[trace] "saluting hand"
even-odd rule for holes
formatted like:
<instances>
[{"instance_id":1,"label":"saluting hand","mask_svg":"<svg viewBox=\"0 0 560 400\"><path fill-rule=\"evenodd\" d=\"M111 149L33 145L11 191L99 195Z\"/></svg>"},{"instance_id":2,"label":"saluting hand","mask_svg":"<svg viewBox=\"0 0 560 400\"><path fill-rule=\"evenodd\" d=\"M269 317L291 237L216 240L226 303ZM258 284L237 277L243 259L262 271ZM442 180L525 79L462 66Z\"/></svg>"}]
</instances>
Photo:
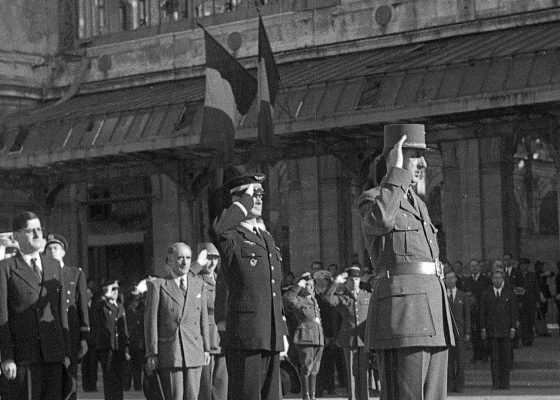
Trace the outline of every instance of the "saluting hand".
<instances>
[{"instance_id":1,"label":"saluting hand","mask_svg":"<svg viewBox=\"0 0 560 400\"><path fill-rule=\"evenodd\" d=\"M252 197L253 197L254 191L254 184L250 184L245 193Z\"/></svg>"},{"instance_id":2,"label":"saluting hand","mask_svg":"<svg viewBox=\"0 0 560 400\"><path fill-rule=\"evenodd\" d=\"M301 279L297 282L297 286L301 287L299 288L304 288L306 285L306 281L305 279Z\"/></svg>"},{"instance_id":3,"label":"saluting hand","mask_svg":"<svg viewBox=\"0 0 560 400\"><path fill-rule=\"evenodd\" d=\"M349 275L345 272L335 277L335 283L340 284L344 284L347 280L348 276Z\"/></svg>"},{"instance_id":4,"label":"saluting hand","mask_svg":"<svg viewBox=\"0 0 560 400\"><path fill-rule=\"evenodd\" d=\"M407 137L405 134L394 146L390 151L387 157L386 165L387 163L387 169L394 167L403 168L404 159L403 154L402 147Z\"/></svg>"},{"instance_id":5,"label":"saluting hand","mask_svg":"<svg viewBox=\"0 0 560 400\"><path fill-rule=\"evenodd\" d=\"M13 359L7 359L9 360L2 361L1 366L2 373L5 375L8 380L12 380L16 378L17 371L17 367Z\"/></svg>"},{"instance_id":6,"label":"saluting hand","mask_svg":"<svg viewBox=\"0 0 560 400\"><path fill-rule=\"evenodd\" d=\"M206 249L202 249L197 258L197 263L201 266L206 266L208 263L209 262L207 257L208 253Z\"/></svg>"}]
</instances>

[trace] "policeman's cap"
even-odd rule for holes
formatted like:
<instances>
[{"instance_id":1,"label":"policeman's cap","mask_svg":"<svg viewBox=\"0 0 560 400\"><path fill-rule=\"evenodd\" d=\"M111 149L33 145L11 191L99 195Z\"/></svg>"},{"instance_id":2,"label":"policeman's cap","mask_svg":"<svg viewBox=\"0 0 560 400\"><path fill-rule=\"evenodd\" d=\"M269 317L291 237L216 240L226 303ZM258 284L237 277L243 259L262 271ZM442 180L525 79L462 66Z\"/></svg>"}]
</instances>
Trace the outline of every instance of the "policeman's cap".
<instances>
[{"instance_id":1,"label":"policeman's cap","mask_svg":"<svg viewBox=\"0 0 560 400\"><path fill-rule=\"evenodd\" d=\"M404 148L410 148L424 150L427 148L425 140L425 126L422 124L392 124L384 126L384 145L383 152L387 154L404 135L408 136L402 146Z\"/></svg>"},{"instance_id":2,"label":"policeman's cap","mask_svg":"<svg viewBox=\"0 0 560 400\"><path fill-rule=\"evenodd\" d=\"M61 235L57 234L49 234L47 237L46 247L47 247L51 244L55 243L61 245L65 251L68 249L68 243L66 239Z\"/></svg>"},{"instance_id":3,"label":"policeman's cap","mask_svg":"<svg viewBox=\"0 0 560 400\"><path fill-rule=\"evenodd\" d=\"M103 289L110 286L114 286L118 288L119 286L119 281L117 280L106 280L101 283L101 288Z\"/></svg>"},{"instance_id":4,"label":"policeman's cap","mask_svg":"<svg viewBox=\"0 0 560 400\"><path fill-rule=\"evenodd\" d=\"M360 277L362 276L362 272L360 268L355 266L353 266L348 268L344 271L348 274L348 277Z\"/></svg>"},{"instance_id":5,"label":"policeman's cap","mask_svg":"<svg viewBox=\"0 0 560 400\"><path fill-rule=\"evenodd\" d=\"M224 186L227 191L231 194L242 191L244 191L252 184L257 184L262 183L266 179L266 175L259 173L254 174L246 175L236 177L231 179L227 182L226 182Z\"/></svg>"}]
</instances>

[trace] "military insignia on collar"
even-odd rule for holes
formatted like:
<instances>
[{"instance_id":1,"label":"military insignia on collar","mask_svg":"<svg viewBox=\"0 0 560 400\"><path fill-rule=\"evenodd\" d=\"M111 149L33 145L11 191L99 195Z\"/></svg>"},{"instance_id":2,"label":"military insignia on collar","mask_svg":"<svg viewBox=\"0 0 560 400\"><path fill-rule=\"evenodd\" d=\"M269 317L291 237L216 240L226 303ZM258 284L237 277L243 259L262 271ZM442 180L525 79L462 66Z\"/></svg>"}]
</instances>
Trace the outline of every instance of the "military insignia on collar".
<instances>
[{"instance_id":1,"label":"military insignia on collar","mask_svg":"<svg viewBox=\"0 0 560 400\"><path fill-rule=\"evenodd\" d=\"M251 245L256 245L256 243L246 240L243 241L243 242L248 244Z\"/></svg>"},{"instance_id":2,"label":"military insignia on collar","mask_svg":"<svg viewBox=\"0 0 560 400\"><path fill-rule=\"evenodd\" d=\"M258 259L251 259L250 262L251 266L254 266L252 267L256 266L258 261L256 260Z\"/></svg>"}]
</instances>

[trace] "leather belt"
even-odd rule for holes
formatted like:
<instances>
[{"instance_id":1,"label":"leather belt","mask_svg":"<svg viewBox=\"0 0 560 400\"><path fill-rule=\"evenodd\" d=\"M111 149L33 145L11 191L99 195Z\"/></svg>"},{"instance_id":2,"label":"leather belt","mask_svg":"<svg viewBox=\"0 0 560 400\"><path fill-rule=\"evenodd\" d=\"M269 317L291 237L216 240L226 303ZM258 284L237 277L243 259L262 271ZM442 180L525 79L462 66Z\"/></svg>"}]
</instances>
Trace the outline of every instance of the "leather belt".
<instances>
[{"instance_id":1,"label":"leather belt","mask_svg":"<svg viewBox=\"0 0 560 400\"><path fill-rule=\"evenodd\" d=\"M438 260L434 262L425 262L403 263L397 264L386 270L384 275L388 278L392 276L401 275L435 275L439 277L439 278L443 278L444 274L443 267L442 263Z\"/></svg>"}]
</instances>

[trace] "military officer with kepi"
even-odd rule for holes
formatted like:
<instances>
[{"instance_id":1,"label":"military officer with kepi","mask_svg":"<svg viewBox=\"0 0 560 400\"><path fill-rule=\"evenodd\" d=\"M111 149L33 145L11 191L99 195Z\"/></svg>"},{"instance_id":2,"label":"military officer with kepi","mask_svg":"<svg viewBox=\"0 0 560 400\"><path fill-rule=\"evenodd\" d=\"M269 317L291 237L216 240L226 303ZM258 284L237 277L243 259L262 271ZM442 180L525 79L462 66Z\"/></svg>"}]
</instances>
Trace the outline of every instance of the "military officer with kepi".
<instances>
[{"instance_id":1,"label":"military officer with kepi","mask_svg":"<svg viewBox=\"0 0 560 400\"><path fill-rule=\"evenodd\" d=\"M228 290L216 292L216 312L226 307L224 348L229 379L228 398L248 400L275 400L281 398L280 381L280 356L287 351L287 329L283 313L281 290L282 271L280 250L261 219L264 193L262 183L265 177L262 173L233 178L224 185L231 196L232 204L216 218L211 232L212 240L220 253L222 264L222 272ZM217 313L216 319L219 326L222 322Z\"/></svg>"},{"instance_id":2,"label":"military officer with kepi","mask_svg":"<svg viewBox=\"0 0 560 400\"><path fill-rule=\"evenodd\" d=\"M348 383L348 400L365 400L369 399L368 385L369 348L365 346L365 339L366 321L370 300L370 293L360 289L361 269L356 266L352 266L343 273L337 276L329 285L323 296L337 310L341 317L342 323L335 343L343 349L345 359ZM341 291L338 291L340 285L344 285Z\"/></svg>"},{"instance_id":3,"label":"military officer with kepi","mask_svg":"<svg viewBox=\"0 0 560 400\"><path fill-rule=\"evenodd\" d=\"M426 148L424 126L419 124L399 124L384 126L384 148L382 156L388 170L378 186L364 192L358 200L358 204L366 247L377 272L369 310L367 339L370 347L376 350L380 363L382 400L434 399L446 399L447 363L447 347L455 344L454 327L443 282L443 273L441 264L438 260L437 230L431 221L425 204L414 191L414 187L422 178L427 165L424 156Z\"/></svg>"},{"instance_id":4,"label":"military officer with kepi","mask_svg":"<svg viewBox=\"0 0 560 400\"><path fill-rule=\"evenodd\" d=\"M288 307L293 310L297 323L293 340L297 347L301 367L302 395L302 400L315 400L316 380L319 370L324 347L324 335L320 315L320 311L317 300L315 298L315 288L314 281L309 272L305 272L298 280L296 285L293 285L283 296Z\"/></svg>"},{"instance_id":5,"label":"military officer with kepi","mask_svg":"<svg viewBox=\"0 0 560 400\"><path fill-rule=\"evenodd\" d=\"M45 253L60 263L67 293L66 300L66 306L68 317L70 349L70 365L68 369L77 387L77 372L78 360L84 356L88 350L87 342L90 332L87 288L85 274L81 268L70 266L65 263L64 259L68 246L68 242L62 235L56 234L48 234L45 249ZM72 400L76 398L76 392L74 391L71 396Z\"/></svg>"}]
</instances>

